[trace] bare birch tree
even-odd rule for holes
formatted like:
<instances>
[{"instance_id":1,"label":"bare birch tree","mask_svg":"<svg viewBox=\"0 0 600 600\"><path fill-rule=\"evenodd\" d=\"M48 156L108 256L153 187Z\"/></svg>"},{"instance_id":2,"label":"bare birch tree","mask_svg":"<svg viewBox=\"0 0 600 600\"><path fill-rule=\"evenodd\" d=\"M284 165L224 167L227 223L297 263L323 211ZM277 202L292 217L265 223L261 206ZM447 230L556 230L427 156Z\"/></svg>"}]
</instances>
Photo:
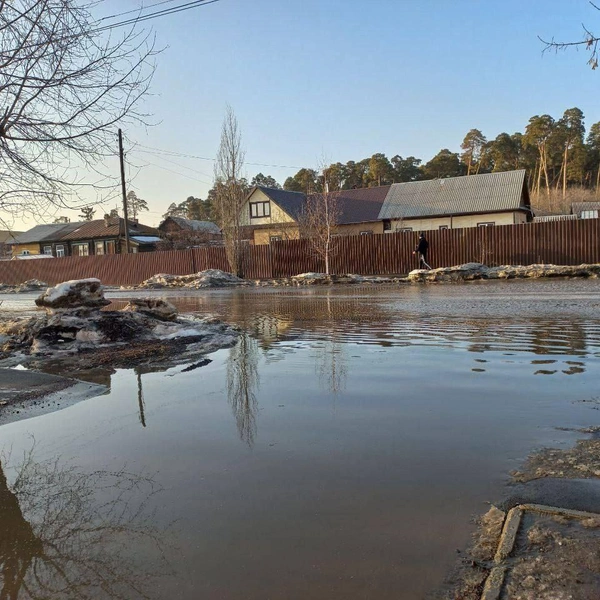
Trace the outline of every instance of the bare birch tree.
<instances>
[{"instance_id":1,"label":"bare birch tree","mask_svg":"<svg viewBox=\"0 0 600 600\"><path fill-rule=\"evenodd\" d=\"M242 174L245 152L242 147L242 137L236 116L231 106L227 106L226 113L222 126L220 145L214 168L215 182L215 200L214 205L217 221L222 230L227 258L232 272L238 275L242 275L242 262L243 253L241 215L241 210L245 200L246 191Z\"/></svg>"},{"instance_id":2,"label":"bare birch tree","mask_svg":"<svg viewBox=\"0 0 600 600\"><path fill-rule=\"evenodd\" d=\"M101 169L104 158L115 154L117 124L143 122L145 116L139 110L140 101L147 91L153 72L154 41L147 35L133 27L118 35L94 19L92 12L97 2L93 0L0 0L0 216L12 218L26 214L41 214L55 208L77 208L90 203L82 198L83 191L104 189L115 184Z\"/></svg>"},{"instance_id":3,"label":"bare birch tree","mask_svg":"<svg viewBox=\"0 0 600 600\"><path fill-rule=\"evenodd\" d=\"M324 187L324 192L308 195L304 210L300 218L300 227L302 236L307 238L312 252L324 261L326 275L330 275L330 260L336 250L335 228L339 221L341 214L341 207L339 202L340 190L331 191L328 184L327 171L323 170Z\"/></svg>"}]
</instances>

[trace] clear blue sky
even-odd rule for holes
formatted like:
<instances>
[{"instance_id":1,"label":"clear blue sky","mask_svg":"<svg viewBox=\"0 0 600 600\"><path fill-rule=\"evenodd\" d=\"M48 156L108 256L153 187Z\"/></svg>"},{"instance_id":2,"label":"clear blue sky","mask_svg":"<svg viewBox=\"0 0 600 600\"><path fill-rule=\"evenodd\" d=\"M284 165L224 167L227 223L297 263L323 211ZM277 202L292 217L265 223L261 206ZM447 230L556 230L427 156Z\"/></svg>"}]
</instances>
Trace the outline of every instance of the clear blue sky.
<instances>
[{"instance_id":1,"label":"clear blue sky","mask_svg":"<svg viewBox=\"0 0 600 600\"><path fill-rule=\"evenodd\" d=\"M331 161L359 160L378 152L415 156L427 161L443 147L457 152L467 130L478 127L490 140L501 132L523 131L531 115L548 113L558 119L565 109L576 106L584 111L587 127L600 119L600 71L591 71L584 51L542 55L543 46L538 37L572 40L583 37L582 23L600 32L600 13L585 0L369 0L221 0L214 4L152 21L158 44L167 47L157 58L157 69L145 109L153 114L158 126L128 130L126 135L140 144L186 154L214 158L218 148L221 123L227 103L233 107L242 129L249 179L259 171L273 176L281 183L301 166L316 166L322 156ZM143 215L143 221L156 225L169 204L193 195L204 198L212 184L212 161L129 152L129 161L144 168L129 168L133 189L149 203L151 212ZM137 0L105 0L106 12L140 6ZM248 163L291 166L287 168L255 166ZM98 208L98 215L111 206Z\"/></svg>"}]
</instances>

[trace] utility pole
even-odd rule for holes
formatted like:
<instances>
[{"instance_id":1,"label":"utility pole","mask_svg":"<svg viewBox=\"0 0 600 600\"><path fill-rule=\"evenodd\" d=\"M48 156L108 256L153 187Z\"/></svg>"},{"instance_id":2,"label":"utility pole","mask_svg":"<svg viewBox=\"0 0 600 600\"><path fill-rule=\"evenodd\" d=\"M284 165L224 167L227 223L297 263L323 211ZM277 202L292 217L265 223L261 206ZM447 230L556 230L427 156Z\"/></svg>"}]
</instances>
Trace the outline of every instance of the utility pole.
<instances>
[{"instance_id":1,"label":"utility pole","mask_svg":"<svg viewBox=\"0 0 600 600\"><path fill-rule=\"evenodd\" d=\"M119 150L120 162L121 180L122 194L124 218L125 233L126 253L130 254L130 246L128 226L128 214L127 205L126 188L125 179L124 158L122 138L122 130L118 129Z\"/></svg>"}]
</instances>

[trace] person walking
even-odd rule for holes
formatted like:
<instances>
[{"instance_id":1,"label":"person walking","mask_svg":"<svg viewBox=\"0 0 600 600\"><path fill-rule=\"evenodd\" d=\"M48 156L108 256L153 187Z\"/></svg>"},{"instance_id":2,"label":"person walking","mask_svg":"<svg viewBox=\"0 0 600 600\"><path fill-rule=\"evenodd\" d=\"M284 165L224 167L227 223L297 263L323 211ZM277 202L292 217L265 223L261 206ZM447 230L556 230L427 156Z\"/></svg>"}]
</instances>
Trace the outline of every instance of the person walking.
<instances>
[{"instance_id":1,"label":"person walking","mask_svg":"<svg viewBox=\"0 0 600 600\"><path fill-rule=\"evenodd\" d=\"M413 254L417 254L419 259L419 266L423 265L426 269L431 270L431 266L427 262L427 256L429 244L424 235L424 233L420 233L419 238L418 244Z\"/></svg>"}]
</instances>

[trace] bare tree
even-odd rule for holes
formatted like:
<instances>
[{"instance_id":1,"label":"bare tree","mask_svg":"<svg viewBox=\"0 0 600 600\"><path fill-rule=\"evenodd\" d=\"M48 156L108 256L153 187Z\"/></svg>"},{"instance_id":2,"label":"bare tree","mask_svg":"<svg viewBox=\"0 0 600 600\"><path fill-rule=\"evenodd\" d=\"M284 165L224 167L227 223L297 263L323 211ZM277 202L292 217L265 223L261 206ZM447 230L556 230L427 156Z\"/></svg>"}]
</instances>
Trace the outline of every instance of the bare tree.
<instances>
[{"instance_id":1,"label":"bare tree","mask_svg":"<svg viewBox=\"0 0 600 600\"><path fill-rule=\"evenodd\" d=\"M551 50L557 51L562 50L566 50L570 48L583 48L591 54L587 62L594 71L599 66L599 49L600 37L591 32L584 24L582 39L568 42L557 42L553 37L549 42L538 35L538 39L544 44L544 52ZM595 9L600 11L600 7L590 0L590 5Z\"/></svg>"},{"instance_id":2,"label":"bare tree","mask_svg":"<svg viewBox=\"0 0 600 600\"><path fill-rule=\"evenodd\" d=\"M304 211L300 218L300 227L302 236L307 238L312 252L324 261L326 274L330 275L330 260L336 250L335 228L339 221L341 214L341 208L339 204L340 190L333 191L329 189L327 172L324 168L323 172L324 192L309 195L306 200Z\"/></svg>"},{"instance_id":3,"label":"bare tree","mask_svg":"<svg viewBox=\"0 0 600 600\"><path fill-rule=\"evenodd\" d=\"M0 599L26 598L33 600L71 598L90 600L98 597L99 589L103 598L126 599L149 599L155 597L153 586L162 573L167 574L172 570L165 558L167 529L155 527L156 513L151 508L152 499L162 491L151 477L124 471L83 473L74 465L64 465L59 458L38 463L30 450L21 462L13 464L10 455L0 454L0 524L3 533L0 537ZM135 560L126 551L137 543L144 549L144 561ZM13 473L13 483L9 484L1 463L8 461L8 472ZM105 495L98 497L99 489Z\"/></svg>"},{"instance_id":4,"label":"bare tree","mask_svg":"<svg viewBox=\"0 0 600 600\"><path fill-rule=\"evenodd\" d=\"M147 91L153 72L154 41L146 34L133 28L117 34L99 24L92 15L96 0L0 0L0 194L0 216L12 218L26 214L40 215L53 208L77 208L89 204L89 196L84 200L83 195L113 187L117 181L102 171L103 159L115 155L116 125L143 121L145 116L139 112L140 101ZM91 180L86 179L81 173L93 174Z\"/></svg>"},{"instance_id":5,"label":"bare tree","mask_svg":"<svg viewBox=\"0 0 600 600\"><path fill-rule=\"evenodd\" d=\"M214 169L215 181L215 200L214 205L217 221L222 230L227 258L232 272L238 275L242 275L242 257L243 251L241 217L241 211L246 195L246 190L242 174L245 152L242 147L242 140L241 133L236 116L231 106L227 106L226 113L222 126L220 145Z\"/></svg>"},{"instance_id":6,"label":"bare tree","mask_svg":"<svg viewBox=\"0 0 600 600\"><path fill-rule=\"evenodd\" d=\"M235 417L240 438L252 448L257 431L258 402L255 394L260 384L258 369L258 341L246 333L242 333L236 345L231 349L227 363L227 385L228 399Z\"/></svg>"}]
</instances>

